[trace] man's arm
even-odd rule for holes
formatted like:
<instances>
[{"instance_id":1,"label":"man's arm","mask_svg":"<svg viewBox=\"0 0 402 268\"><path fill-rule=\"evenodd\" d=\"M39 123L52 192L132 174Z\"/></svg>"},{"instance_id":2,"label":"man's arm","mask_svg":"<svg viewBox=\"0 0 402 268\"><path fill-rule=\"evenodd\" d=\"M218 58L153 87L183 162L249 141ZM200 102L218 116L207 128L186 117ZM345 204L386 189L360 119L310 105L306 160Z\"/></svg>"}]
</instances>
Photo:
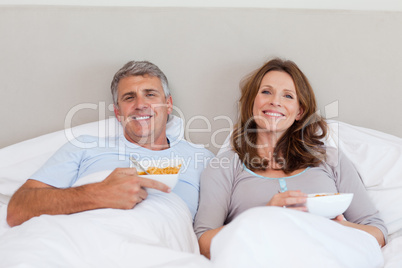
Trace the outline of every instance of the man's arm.
<instances>
[{"instance_id":1,"label":"man's arm","mask_svg":"<svg viewBox=\"0 0 402 268\"><path fill-rule=\"evenodd\" d=\"M170 192L170 188L166 185L160 182L145 178L138 177L136 170L132 168L117 168L106 179L101 182L63 189L53 187L41 182L34 180L29 180L16 191L8 204L7 221L10 226L14 226L19 225L33 217L45 214L53 215L64 214L70 214L93 209L102 208L130 209L147 197L147 191L142 187L153 188L165 192Z\"/></svg>"}]
</instances>

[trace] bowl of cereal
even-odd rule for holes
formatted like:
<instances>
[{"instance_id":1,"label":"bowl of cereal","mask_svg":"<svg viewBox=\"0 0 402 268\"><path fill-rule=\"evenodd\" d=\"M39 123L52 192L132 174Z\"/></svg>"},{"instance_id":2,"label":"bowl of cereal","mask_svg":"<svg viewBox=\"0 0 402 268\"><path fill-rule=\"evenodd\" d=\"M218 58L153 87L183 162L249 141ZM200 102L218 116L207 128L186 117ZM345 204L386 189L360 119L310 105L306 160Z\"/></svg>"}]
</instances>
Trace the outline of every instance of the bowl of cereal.
<instances>
[{"instance_id":1,"label":"bowl of cereal","mask_svg":"<svg viewBox=\"0 0 402 268\"><path fill-rule=\"evenodd\" d=\"M318 215L332 219L344 213L349 206L353 198L353 193L316 193L307 195L307 199L306 206L309 212L313 214Z\"/></svg>"},{"instance_id":2,"label":"bowl of cereal","mask_svg":"<svg viewBox=\"0 0 402 268\"><path fill-rule=\"evenodd\" d=\"M161 182L173 189L176 184L178 180L178 175L182 166L183 159L178 158L174 159L143 159L137 162L135 159L131 159L130 167L135 167L139 176L147 178ZM159 190L154 189L150 188L146 188L148 194L160 192Z\"/></svg>"}]
</instances>

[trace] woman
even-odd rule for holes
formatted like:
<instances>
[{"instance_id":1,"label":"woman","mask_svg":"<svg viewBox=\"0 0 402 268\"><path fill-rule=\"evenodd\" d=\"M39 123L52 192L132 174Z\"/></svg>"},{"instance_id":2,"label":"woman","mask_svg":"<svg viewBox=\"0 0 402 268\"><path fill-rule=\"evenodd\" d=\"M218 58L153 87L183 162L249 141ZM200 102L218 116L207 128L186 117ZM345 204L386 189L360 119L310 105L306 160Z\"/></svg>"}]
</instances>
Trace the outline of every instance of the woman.
<instances>
[{"instance_id":1,"label":"woman","mask_svg":"<svg viewBox=\"0 0 402 268\"><path fill-rule=\"evenodd\" d=\"M218 155L219 165L212 165L213 161L204 171L201 178L201 190L199 207L194 226L199 242L201 253L209 258L212 238L242 213L250 208L264 206L273 206L307 212L305 205L307 194L322 192L354 192L354 198L349 208L344 214L347 222L341 214L332 220L338 223L365 231L373 236L381 247L386 243L387 230L377 211L371 202L357 172L350 161L337 152L326 149L322 141L327 133L327 124L316 112L317 108L314 93L307 79L294 62L272 59L244 80L241 87L240 116L231 137L231 150Z\"/></svg>"}]
</instances>

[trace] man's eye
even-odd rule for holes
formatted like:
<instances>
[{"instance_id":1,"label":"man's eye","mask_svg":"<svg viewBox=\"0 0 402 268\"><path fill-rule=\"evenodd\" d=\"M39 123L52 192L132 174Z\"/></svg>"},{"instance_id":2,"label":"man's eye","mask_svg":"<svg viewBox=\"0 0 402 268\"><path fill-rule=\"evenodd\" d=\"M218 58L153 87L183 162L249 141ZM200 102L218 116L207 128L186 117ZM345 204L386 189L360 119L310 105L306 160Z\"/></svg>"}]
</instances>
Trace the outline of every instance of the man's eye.
<instances>
[{"instance_id":1,"label":"man's eye","mask_svg":"<svg viewBox=\"0 0 402 268\"><path fill-rule=\"evenodd\" d=\"M153 93L148 93L147 95L148 97L152 97L156 95Z\"/></svg>"},{"instance_id":2,"label":"man's eye","mask_svg":"<svg viewBox=\"0 0 402 268\"><path fill-rule=\"evenodd\" d=\"M131 100L134 98L131 96L127 96L129 97L125 97L124 100L127 101Z\"/></svg>"}]
</instances>

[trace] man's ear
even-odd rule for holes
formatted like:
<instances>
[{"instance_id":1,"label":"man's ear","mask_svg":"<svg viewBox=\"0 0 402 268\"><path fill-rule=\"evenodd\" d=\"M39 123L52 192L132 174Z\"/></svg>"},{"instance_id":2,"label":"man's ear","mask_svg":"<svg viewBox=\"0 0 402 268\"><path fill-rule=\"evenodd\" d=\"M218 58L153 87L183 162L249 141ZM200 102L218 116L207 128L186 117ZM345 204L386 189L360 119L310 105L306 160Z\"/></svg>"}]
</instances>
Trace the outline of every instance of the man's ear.
<instances>
[{"instance_id":1,"label":"man's ear","mask_svg":"<svg viewBox=\"0 0 402 268\"><path fill-rule=\"evenodd\" d=\"M121 122L121 118L120 113L118 106L114 104L113 106L114 108L114 112L116 119L120 122Z\"/></svg>"},{"instance_id":2,"label":"man's ear","mask_svg":"<svg viewBox=\"0 0 402 268\"><path fill-rule=\"evenodd\" d=\"M167 113L170 114L172 113L173 109L173 103L172 96L169 96L167 99Z\"/></svg>"}]
</instances>

